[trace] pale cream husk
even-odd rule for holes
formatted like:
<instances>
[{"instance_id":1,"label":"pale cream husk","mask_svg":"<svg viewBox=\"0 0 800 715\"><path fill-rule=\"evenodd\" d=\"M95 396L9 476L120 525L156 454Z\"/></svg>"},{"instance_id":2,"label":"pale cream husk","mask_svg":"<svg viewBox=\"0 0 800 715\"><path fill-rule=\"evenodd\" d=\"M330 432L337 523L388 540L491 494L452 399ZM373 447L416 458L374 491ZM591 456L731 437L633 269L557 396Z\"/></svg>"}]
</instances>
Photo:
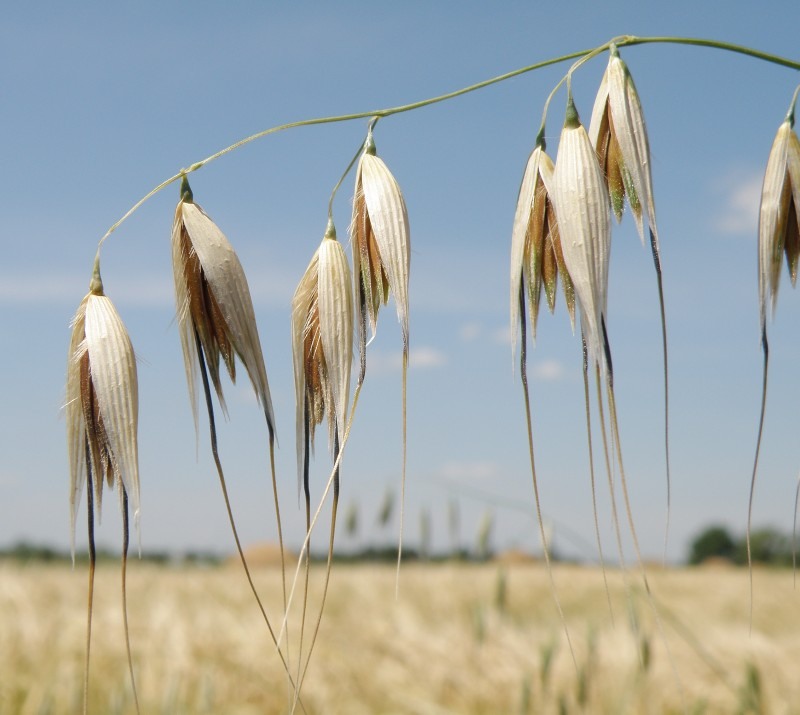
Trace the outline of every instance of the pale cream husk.
<instances>
[{"instance_id":1,"label":"pale cream husk","mask_svg":"<svg viewBox=\"0 0 800 715\"><path fill-rule=\"evenodd\" d=\"M307 427L313 443L314 427L321 422L326 411L328 417L329 439L332 443L335 429L340 445L344 440L349 403L350 379L353 349L353 309L350 272L343 247L337 240L325 237L314 255L297 288L292 301L292 343L296 400L296 427L298 478L302 478L304 450L304 432ZM310 401L306 414L306 399Z\"/></svg>"},{"instance_id":2,"label":"pale cream husk","mask_svg":"<svg viewBox=\"0 0 800 715\"><path fill-rule=\"evenodd\" d=\"M410 231L406 205L398 184L382 159L365 151L359 161L356 174L356 190L351 227L351 237L353 248L353 275L358 296L358 282L362 282L362 270L373 279L363 281L366 307L373 337L377 327L377 314L380 304L386 302L389 293L382 289L383 271L389 290L394 297L398 319L403 333L404 344L408 345L408 289L410 258ZM379 265L375 265L375 256L365 261L366 255L361 255L371 227L377 249ZM373 281L380 293L374 296ZM379 275L374 275L377 268Z\"/></svg>"},{"instance_id":3,"label":"pale cream husk","mask_svg":"<svg viewBox=\"0 0 800 715\"><path fill-rule=\"evenodd\" d=\"M550 311L554 310L557 273L561 274L568 310L574 328L574 296L570 279L564 264L555 212L550 199L549 186L552 182L553 162L541 146L537 146L528 159L518 197L512 233L511 260L510 303L512 342L512 357L515 356L520 327L520 291L527 285L526 299L530 316L531 336L535 342L535 337L541 290L543 283Z\"/></svg>"},{"instance_id":4,"label":"pale cream husk","mask_svg":"<svg viewBox=\"0 0 800 715\"><path fill-rule=\"evenodd\" d=\"M572 127L565 127L561 135L554 172L551 196L556 208L564 259L581 307L582 319L587 341L595 360L601 361L603 343L601 325L606 312L608 272L611 229L608 191L594 149L583 126L579 125Z\"/></svg>"},{"instance_id":5,"label":"pale cream husk","mask_svg":"<svg viewBox=\"0 0 800 715\"><path fill-rule=\"evenodd\" d=\"M617 143L621 157L615 157L619 162L619 168L609 167L609 181L613 185L615 175L619 172L620 189L627 195L641 240L644 244L644 224L647 224L653 235L653 244L658 252L658 233L656 222L649 142L640 100L631 75L625 63L616 53L612 53L597 94L590 124L589 135L592 144L601 154L601 144L606 141ZM621 218L621 202L624 197L620 196L614 212Z\"/></svg>"},{"instance_id":6,"label":"pale cream husk","mask_svg":"<svg viewBox=\"0 0 800 715\"><path fill-rule=\"evenodd\" d=\"M780 125L772 146L767 164L762 190L759 214L759 288L761 324L763 330L769 313L774 314L777 298L782 260L785 251L789 260L793 283L796 277L797 245L786 246L787 239L797 244L799 238L797 228L797 213L800 208L800 142L792 127L789 118ZM789 225L793 215L794 226ZM795 235L787 235L790 231Z\"/></svg>"},{"instance_id":7,"label":"pale cream husk","mask_svg":"<svg viewBox=\"0 0 800 715\"><path fill-rule=\"evenodd\" d=\"M274 428L274 416L267 376L251 297L244 270L231 244L219 228L197 204L182 198L177 207L172 234L173 267L179 329L193 414L197 426L197 396L196 392L198 361L195 339L195 329L189 309L188 289L183 271L179 242L182 225L187 230L191 246L199 261L209 289L220 309L225 322L227 337L246 369L270 427ZM215 385L221 406L226 407L218 381ZM230 364L229 369L232 381L235 377Z\"/></svg>"},{"instance_id":8,"label":"pale cream husk","mask_svg":"<svg viewBox=\"0 0 800 715\"><path fill-rule=\"evenodd\" d=\"M76 515L86 478L87 458L87 433L81 391L81 362L88 353L90 378L104 430L113 480L122 483L132 504L134 519L138 524L140 504L138 453L138 384L135 357L127 331L111 301L102 294L89 293L82 301L73 321L68 363L66 414L70 473L70 501L73 548ZM88 449L96 493L95 508L99 516L106 470L102 464L94 463L96 450Z\"/></svg>"}]
</instances>

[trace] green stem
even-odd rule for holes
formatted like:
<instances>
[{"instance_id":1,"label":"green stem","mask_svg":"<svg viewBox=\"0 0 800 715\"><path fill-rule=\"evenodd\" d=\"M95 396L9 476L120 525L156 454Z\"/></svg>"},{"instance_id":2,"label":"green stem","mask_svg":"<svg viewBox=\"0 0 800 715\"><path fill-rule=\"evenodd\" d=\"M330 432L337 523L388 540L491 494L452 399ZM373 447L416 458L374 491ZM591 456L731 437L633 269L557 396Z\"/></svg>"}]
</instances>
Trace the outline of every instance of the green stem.
<instances>
[{"instance_id":1,"label":"green stem","mask_svg":"<svg viewBox=\"0 0 800 715\"><path fill-rule=\"evenodd\" d=\"M366 144L363 141L360 145L358 150L351 160L344 172L332 191L329 201L328 208L328 217L329 221L332 221L333 213L333 203L335 196L344 180L363 153ZM373 125L370 122L370 127Z\"/></svg>"},{"instance_id":2,"label":"green stem","mask_svg":"<svg viewBox=\"0 0 800 715\"><path fill-rule=\"evenodd\" d=\"M577 59L588 59L602 52L612 45L622 47L649 44L674 44L705 47L744 55L791 69L800 70L800 62L740 45L709 39L671 36L655 37L641 37L626 35L617 37L594 48L574 52L532 64L438 96L403 105L382 109L296 121L269 128L244 138L181 171L162 182L149 192L115 223L108 230L99 242L98 249L116 229L153 196L176 181L231 152L256 140L285 130L302 127L344 122L372 117L371 127L378 119L434 105L546 67Z\"/></svg>"},{"instance_id":3,"label":"green stem","mask_svg":"<svg viewBox=\"0 0 800 715\"><path fill-rule=\"evenodd\" d=\"M688 38L673 36L640 37L634 36L623 36L612 41L619 47L649 44L673 44L704 47L726 51L747 56L781 66L800 71L800 62L769 53L763 52L741 45L711 39L699 38Z\"/></svg>"}]
</instances>

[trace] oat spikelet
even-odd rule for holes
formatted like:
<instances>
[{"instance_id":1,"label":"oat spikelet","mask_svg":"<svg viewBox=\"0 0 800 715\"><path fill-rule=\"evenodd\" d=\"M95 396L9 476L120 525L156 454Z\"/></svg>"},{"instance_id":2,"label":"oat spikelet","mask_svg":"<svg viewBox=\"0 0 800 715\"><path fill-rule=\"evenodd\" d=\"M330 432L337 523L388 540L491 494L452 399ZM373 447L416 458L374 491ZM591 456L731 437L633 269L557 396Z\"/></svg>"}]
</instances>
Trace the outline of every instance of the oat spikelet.
<instances>
[{"instance_id":1,"label":"oat spikelet","mask_svg":"<svg viewBox=\"0 0 800 715\"><path fill-rule=\"evenodd\" d=\"M750 581L750 617L752 625L753 593L753 581L750 537L753 500L765 417L768 379L769 353L767 330L768 316L775 314L782 258L785 254L793 286L796 281L798 258L800 254L800 232L797 213L800 208L800 142L793 128L795 107L799 87L795 92L786 118L777 131L769 156L763 184L759 212L758 269L761 339L763 355L762 386L760 415L750 487L746 535L746 541Z\"/></svg>"},{"instance_id":2,"label":"oat spikelet","mask_svg":"<svg viewBox=\"0 0 800 715\"><path fill-rule=\"evenodd\" d=\"M265 415L270 432L274 434L274 417L266 371L247 279L237 255L225 235L194 200L188 182L184 176L172 230L172 252L178 323L193 414L197 426L197 394L198 360L195 336L197 332L214 388L224 411L225 405L219 373L220 357L224 363L231 379L235 381L235 355L243 362Z\"/></svg>"},{"instance_id":3,"label":"oat spikelet","mask_svg":"<svg viewBox=\"0 0 800 715\"><path fill-rule=\"evenodd\" d=\"M336 239L334 226L330 222L325 236L310 262L297 288L292 301L292 345L295 383L298 472L299 482L303 481L303 464L307 456L304 436L307 429L312 445L315 427L327 416L330 444L337 436L339 444L343 444L349 404L350 380L353 350L353 309L350 272L343 247Z\"/></svg>"},{"instance_id":4,"label":"oat spikelet","mask_svg":"<svg viewBox=\"0 0 800 715\"><path fill-rule=\"evenodd\" d=\"M371 124L357 168L352 220L350 230L353 255L353 268L355 304L358 315L360 366L357 388L363 383L366 369L366 324L369 319L373 338L377 328L377 317L380 306L386 303L391 292L394 298L403 341L402 368L402 451L400 524L398 541L397 584L399 589L399 574L402 552L407 452L407 374L409 362L409 321L408 288L410 261L410 230L405 202L399 185L383 161L377 156Z\"/></svg>"},{"instance_id":5,"label":"oat spikelet","mask_svg":"<svg viewBox=\"0 0 800 715\"><path fill-rule=\"evenodd\" d=\"M359 327L362 350L366 340L363 330L368 317L373 337L376 331L378 312L381 305L386 303L390 293L394 296L398 318L403 336L404 346L408 346L408 289L410 258L410 229L404 198L397 182L383 161L377 156L371 129L357 167L352 220L350 229L353 255L353 274L355 282L356 306L360 316Z\"/></svg>"},{"instance_id":6,"label":"oat spikelet","mask_svg":"<svg viewBox=\"0 0 800 715\"><path fill-rule=\"evenodd\" d=\"M599 161L606 178L612 206L617 220L621 219L626 197L631 208L641 240L645 240L644 228L645 222L653 235L654 251L658 252L658 233L656 225L655 207L648 136L639 97L627 65L620 57L616 46L612 45L609 62L596 97L589 129L589 137L597 152Z\"/></svg>"},{"instance_id":7,"label":"oat spikelet","mask_svg":"<svg viewBox=\"0 0 800 715\"><path fill-rule=\"evenodd\" d=\"M588 346L594 361L604 364L603 334L607 301L608 267L611 233L608 190L593 148L570 97L565 125L562 131L553 176L551 195L556 209L564 260L579 303Z\"/></svg>"},{"instance_id":8,"label":"oat spikelet","mask_svg":"<svg viewBox=\"0 0 800 715\"><path fill-rule=\"evenodd\" d=\"M545 151L544 142L541 138L528 160L520 188L512 233L511 260L510 305L512 337L512 357L515 356L520 327L520 292L524 285L531 329L531 337L534 342L542 288L544 289L549 309L553 311L555 306L557 278L560 272L566 303L574 329L575 302L573 286L564 262L560 236L554 208L548 187L552 183L553 163Z\"/></svg>"},{"instance_id":9,"label":"oat spikelet","mask_svg":"<svg viewBox=\"0 0 800 715\"><path fill-rule=\"evenodd\" d=\"M138 429L138 385L135 358L127 331L111 300L105 296L99 270L99 260L96 259L90 290L81 303L73 320L68 362L66 417L71 486L70 497L72 544L73 557L76 514L85 482L87 469L91 470L95 490L94 507L99 517L104 481L111 487L120 484L128 494L133 506L134 518L138 524L140 500L137 433Z\"/></svg>"},{"instance_id":10,"label":"oat spikelet","mask_svg":"<svg viewBox=\"0 0 800 715\"><path fill-rule=\"evenodd\" d=\"M796 283L798 259L800 255L800 233L797 216L800 209L800 142L793 128L793 110L778 129L769 156L762 189L759 217L759 282L760 314L762 327L766 324L768 316L774 314L777 299L782 258L785 254L792 284Z\"/></svg>"},{"instance_id":11,"label":"oat spikelet","mask_svg":"<svg viewBox=\"0 0 800 715\"><path fill-rule=\"evenodd\" d=\"M640 100L627 65L620 57L616 46L612 43L609 62L596 97L589 129L589 137L595 149L608 186L612 209L618 221L621 220L626 196L631 207L640 237L644 245L646 224L656 273L662 332L664 399L664 436L667 500L664 556L666 560L671 506L671 489L669 435L669 391L667 334L659 240L657 228L648 136Z\"/></svg>"}]
</instances>

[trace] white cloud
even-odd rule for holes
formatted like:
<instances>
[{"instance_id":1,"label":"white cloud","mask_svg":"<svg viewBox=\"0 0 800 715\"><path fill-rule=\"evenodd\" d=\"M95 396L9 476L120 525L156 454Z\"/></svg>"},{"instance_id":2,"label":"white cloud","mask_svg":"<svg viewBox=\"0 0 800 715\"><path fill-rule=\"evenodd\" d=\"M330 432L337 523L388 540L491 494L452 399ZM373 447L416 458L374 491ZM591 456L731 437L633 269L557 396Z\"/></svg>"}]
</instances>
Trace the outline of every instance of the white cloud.
<instances>
[{"instance_id":1,"label":"white cloud","mask_svg":"<svg viewBox=\"0 0 800 715\"><path fill-rule=\"evenodd\" d=\"M384 374L400 372L402 366L402 353L398 351L389 353L380 351L367 351L367 369L370 374ZM448 363L447 356L441 351L435 348L425 346L411 349L409 356L409 369L435 369Z\"/></svg>"},{"instance_id":2,"label":"white cloud","mask_svg":"<svg viewBox=\"0 0 800 715\"><path fill-rule=\"evenodd\" d=\"M758 215L762 182L762 178L759 174L749 175L734 172L733 176L727 177L719 182L716 190L724 196L723 206L720 212L714 217L712 225L719 233L732 235L753 234L757 231Z\"/></svg>"},{"instance_id":3,"label":"white cloud","mask_svg":"<svg viewBox=\"0 0 800 715\"><path fill-rule=\"evenodd\" d=\"M535 363L532 368L531 373L534 379L542 381L557 381L564 378L566 372L563 364L556 360L551 359Z\"/></svg>"},{"instance_id":4,"label":"white cloud","mask_svg":"<svg viewBox=\"0 0 800 715\"><path fill-rule=\"evenodd\" d=\"M511 344L511 331L510 326L504 326L504 327L496 329L493 334L493 341L498 344L509 345Z\"/></svg>"},{"instance_id":5,"label":"white cloud","mask_svg":"<svg viewBox=\"0 0 800 715\"><path fill-rule=\"evenodd\" d=\"M470 322L462 325L459 331L459 336L462 341L467 342L471 342L477 340L481 335L483 331L483 327L480 323L474 322Z\"/></svg>"}]
</instances>

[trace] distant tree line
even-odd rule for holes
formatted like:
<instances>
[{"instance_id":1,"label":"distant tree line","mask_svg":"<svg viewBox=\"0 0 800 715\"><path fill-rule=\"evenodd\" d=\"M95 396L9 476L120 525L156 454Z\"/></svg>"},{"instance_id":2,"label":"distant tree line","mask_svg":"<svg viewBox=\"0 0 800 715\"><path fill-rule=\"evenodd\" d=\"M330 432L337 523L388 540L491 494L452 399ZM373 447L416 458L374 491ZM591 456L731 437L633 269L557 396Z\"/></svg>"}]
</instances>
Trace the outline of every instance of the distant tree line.
<instances>
[{"instance_id":1,"label":"distant tree line","mask_svg":"<svg viewBox=\"0 0 800 715\"><path fill-rule=\"evenodd\" d=\"M700 564L709 560L722 560L739 565L746 565L748 560L746 539L745 535L734 535L725 526L714 525L705 529L694 538L690 545L687 561L692 565ZM789 566L793 564L794 542L792 536L783 533L776 529L768 527L751 531L750 541L752 562L780 566Z\"/></svg>"}]
</instances>

